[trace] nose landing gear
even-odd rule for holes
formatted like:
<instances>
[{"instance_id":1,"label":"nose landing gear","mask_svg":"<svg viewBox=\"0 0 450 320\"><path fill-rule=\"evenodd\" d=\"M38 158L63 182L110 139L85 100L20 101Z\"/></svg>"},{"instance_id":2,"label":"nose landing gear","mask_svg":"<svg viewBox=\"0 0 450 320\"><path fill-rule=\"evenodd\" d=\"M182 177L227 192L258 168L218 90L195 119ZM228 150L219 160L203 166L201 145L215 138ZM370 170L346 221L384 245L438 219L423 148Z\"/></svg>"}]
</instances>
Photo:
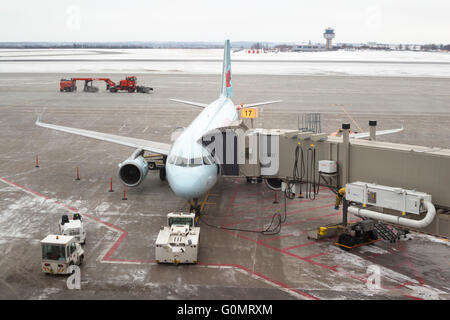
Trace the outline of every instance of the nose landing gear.
<instances>
[{"instance_id":1,"label":"nose landing gear","mask_svg":"<svg viewBox=\"0 0 450 320\"><path fill-rule=\"evenodd\" d=\"M199 203L198 198L194 198L194 199L189 201L190 207L190 208L189 212L191 213L200 214L201 205Z\"/></svg>"}]
</instances>

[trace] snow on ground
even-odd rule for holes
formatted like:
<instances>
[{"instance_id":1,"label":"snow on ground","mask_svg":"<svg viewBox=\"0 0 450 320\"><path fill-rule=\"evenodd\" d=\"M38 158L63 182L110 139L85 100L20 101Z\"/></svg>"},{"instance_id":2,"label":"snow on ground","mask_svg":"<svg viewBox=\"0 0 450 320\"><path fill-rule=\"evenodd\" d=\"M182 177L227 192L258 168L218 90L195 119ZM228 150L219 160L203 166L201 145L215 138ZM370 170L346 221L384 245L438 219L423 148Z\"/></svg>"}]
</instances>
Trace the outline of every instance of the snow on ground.
<instances>
[{"instance_id":1,"label":"snow on ground","mask_svg":"<svg viewBox=\"0 0 450 320\"><path fill-rule=\"evenodd\" d=\"M79 59L114 60L118 59L135 60L145 59L160 60L222 60L223 56L223 49L75 49L71 50L65 49L31 49L11 51L10 50L0 49L0 56L1 60L16 59ZM232 60L264 61L269 60L275 61L279 60L288 61L375 61L384 62L388 61L407 62L450 62L450 53L442 52L387 51L371 50L363 50L359 51L345 50L313 52L284 52L250 53L246 50L232 52L231 56Z\"/></svg>"},{"instance_id":2,"label":"snow on ground","mask_svg":"<svg viewBox=\"0 0 450 320\"><path fill-rule=\"evenodd\" d=\"M403 290L412 296L428 300L436 300L440 298L440 295L447 294L447 293L439 289L426 285L422 285L416 280L409 277L408 276L393 270L382 266L376 266L380 268L381 284L381 288L374 290L368 288L366 284L362 283L358 284L362 293L369 295L383 292L383 293L388 294L388 288L390 289L393 285L396 286L406 284ZM339 265L347 265L356 266L364 270L368 270L369 266L373 266L371 262L349 252L345 252L335 247L331 247L330 251L333 251L333 260ZM333 290L347 290L354 289L339 284L338 287L333 288ZM342 272L348 272L345 268Z\"/></svg>"},{"instance_id":3,"label":"snow on ground","mask_svg":"<svg viewBox=\"0 0 450 320\"><path fill-rule=\"evenodd\" d=\"M80 49L76 50L56 49L37 49L33 50L0 50L0 72L93 73L179 73L202 74L219 74L221 70L221 62L223 54L222 49ZM324 52L290 52L250 54L245 50L232 53L232 70L234 74L319 75L404 76L450 77L450 54L442 52L378 51L350 51L344 50Z\"/></svg>"},{"instance_id":4,"label":"snow on ground","mask_svg":"<svg viewBox=\"0 0 450 320\"><path fill-rule=\"evenodd\" d=\"M415 233L414 232L411 238L414 239L422 239L436 243L439 243L445 245L450 246L450 241L447 239L425 234Z\"/></svg>"}]
</instances>

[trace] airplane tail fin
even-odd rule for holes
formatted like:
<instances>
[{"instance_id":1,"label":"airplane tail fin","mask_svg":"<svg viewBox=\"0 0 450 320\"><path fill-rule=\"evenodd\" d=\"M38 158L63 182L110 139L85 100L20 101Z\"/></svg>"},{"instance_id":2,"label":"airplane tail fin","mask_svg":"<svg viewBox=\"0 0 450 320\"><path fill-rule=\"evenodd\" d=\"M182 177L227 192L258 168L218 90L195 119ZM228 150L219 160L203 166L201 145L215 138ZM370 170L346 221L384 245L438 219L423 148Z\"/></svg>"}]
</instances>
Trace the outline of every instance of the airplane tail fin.
<instances>
[{"instance_id":1,"label":"airplane tail fin","mask_svg":"<svg viewBox=\"0 0 450 320\"><path fill-rule=\"evenodd\" d=\"M228 97L226 98L231 98L232 96L232 91L231 70L230 45L230 42L231 41L227 40L225 41L224 50L223 66L222 81L221 96Z\"/></svg>"}]
</instances>

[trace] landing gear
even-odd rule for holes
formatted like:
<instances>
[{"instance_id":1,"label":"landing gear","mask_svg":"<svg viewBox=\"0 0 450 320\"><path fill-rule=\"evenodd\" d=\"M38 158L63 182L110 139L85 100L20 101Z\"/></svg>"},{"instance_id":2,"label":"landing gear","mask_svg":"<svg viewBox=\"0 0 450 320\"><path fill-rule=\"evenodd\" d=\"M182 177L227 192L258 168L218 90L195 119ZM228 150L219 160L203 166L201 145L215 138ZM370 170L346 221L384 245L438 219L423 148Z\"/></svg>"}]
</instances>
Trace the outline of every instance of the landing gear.
<instances>
[{"instance_id":1,"label":"landing gear","mask_svg":"<svg viewBox=\"0 0 450 320\"><path fill-rule=\"evenodd\" d=\"M190 201L189 200L190 208L189 212L192 213L199 214L200 212L201 206L198 201L198 198L196 198Z\"/></svg>"},{"instance_id":2,"label":"landing gear","mask_svg":"<svg viewBox=\"0 0 450 320\"><path fill-rule=\"evenodd\" d=\"M166 169L164 168L160 168L159 172L159 176L161 181L165 181L166 179Z\"/></svg>"}]
</instances>

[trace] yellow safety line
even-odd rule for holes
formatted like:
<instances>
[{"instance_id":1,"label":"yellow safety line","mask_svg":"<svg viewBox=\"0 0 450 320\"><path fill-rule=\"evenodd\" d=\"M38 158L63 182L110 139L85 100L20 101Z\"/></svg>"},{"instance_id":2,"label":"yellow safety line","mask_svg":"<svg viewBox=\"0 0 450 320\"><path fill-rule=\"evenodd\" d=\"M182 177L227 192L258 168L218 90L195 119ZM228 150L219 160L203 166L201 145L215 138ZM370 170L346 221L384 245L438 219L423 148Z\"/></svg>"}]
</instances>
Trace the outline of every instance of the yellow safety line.
<instances>
[{"instance_id":1,"label":"yellow safety line","mask_svg":"<svg viewBox=\"0 0 450 320\"><path fill-rule=\"evenodd\" d=\"M205 196L205 197L202 202L200 209L201 212L203 212L203 210L206 204L207 204L207 200L209 196L209 191Z\"/></svg>"},{"instance_id":2,"label":"yellow safety line","mask_svg":"<svg viewBox=\"0 0 450 320\"><path fill-rule=\"evenodd\" d=\"M351 247L341 244L337 242L334 244L336 245L344 247L351 249L359 247L364 245L368 245L377 241L379 240L372 240L366 243L363 243L357 244Z\"/></svg>"},{"instance_id":3,"label":"yellow safety line","mask_svg":"<svg viewBox=\"0 0 450 320\"><path fill-rule=\"evenodd\" d=\"M354 247L351 247L344 245L341 244L336 242L335 245L336 245L348 248L350 249Z\"/></svg>"},{"instance_id":4,"label":"yellow safety line","mask_svg":"<svg viewBox=\"0 0 450 320\"><path fill-rule=\"evenodd\" d=\"M363 130L351 116L346 110L344 107L345 106L340 105L340 106L342 109L351 120L362 133Z\"/></svg>"},{"instance_id":5,"label":"yellow safety line","mask_svg":"<svg viewBox=\"0 0 450 320\"><path fill-rule=\"evenodd\" d=\"M213 194L209 192L205 195L205 196L201 204L200 211L203 212L204 207L207 205L216 205L216 203L214 202L208 202L208 198L211 196L217 196L217 194Z\"/></svg>"}]
</instances>

